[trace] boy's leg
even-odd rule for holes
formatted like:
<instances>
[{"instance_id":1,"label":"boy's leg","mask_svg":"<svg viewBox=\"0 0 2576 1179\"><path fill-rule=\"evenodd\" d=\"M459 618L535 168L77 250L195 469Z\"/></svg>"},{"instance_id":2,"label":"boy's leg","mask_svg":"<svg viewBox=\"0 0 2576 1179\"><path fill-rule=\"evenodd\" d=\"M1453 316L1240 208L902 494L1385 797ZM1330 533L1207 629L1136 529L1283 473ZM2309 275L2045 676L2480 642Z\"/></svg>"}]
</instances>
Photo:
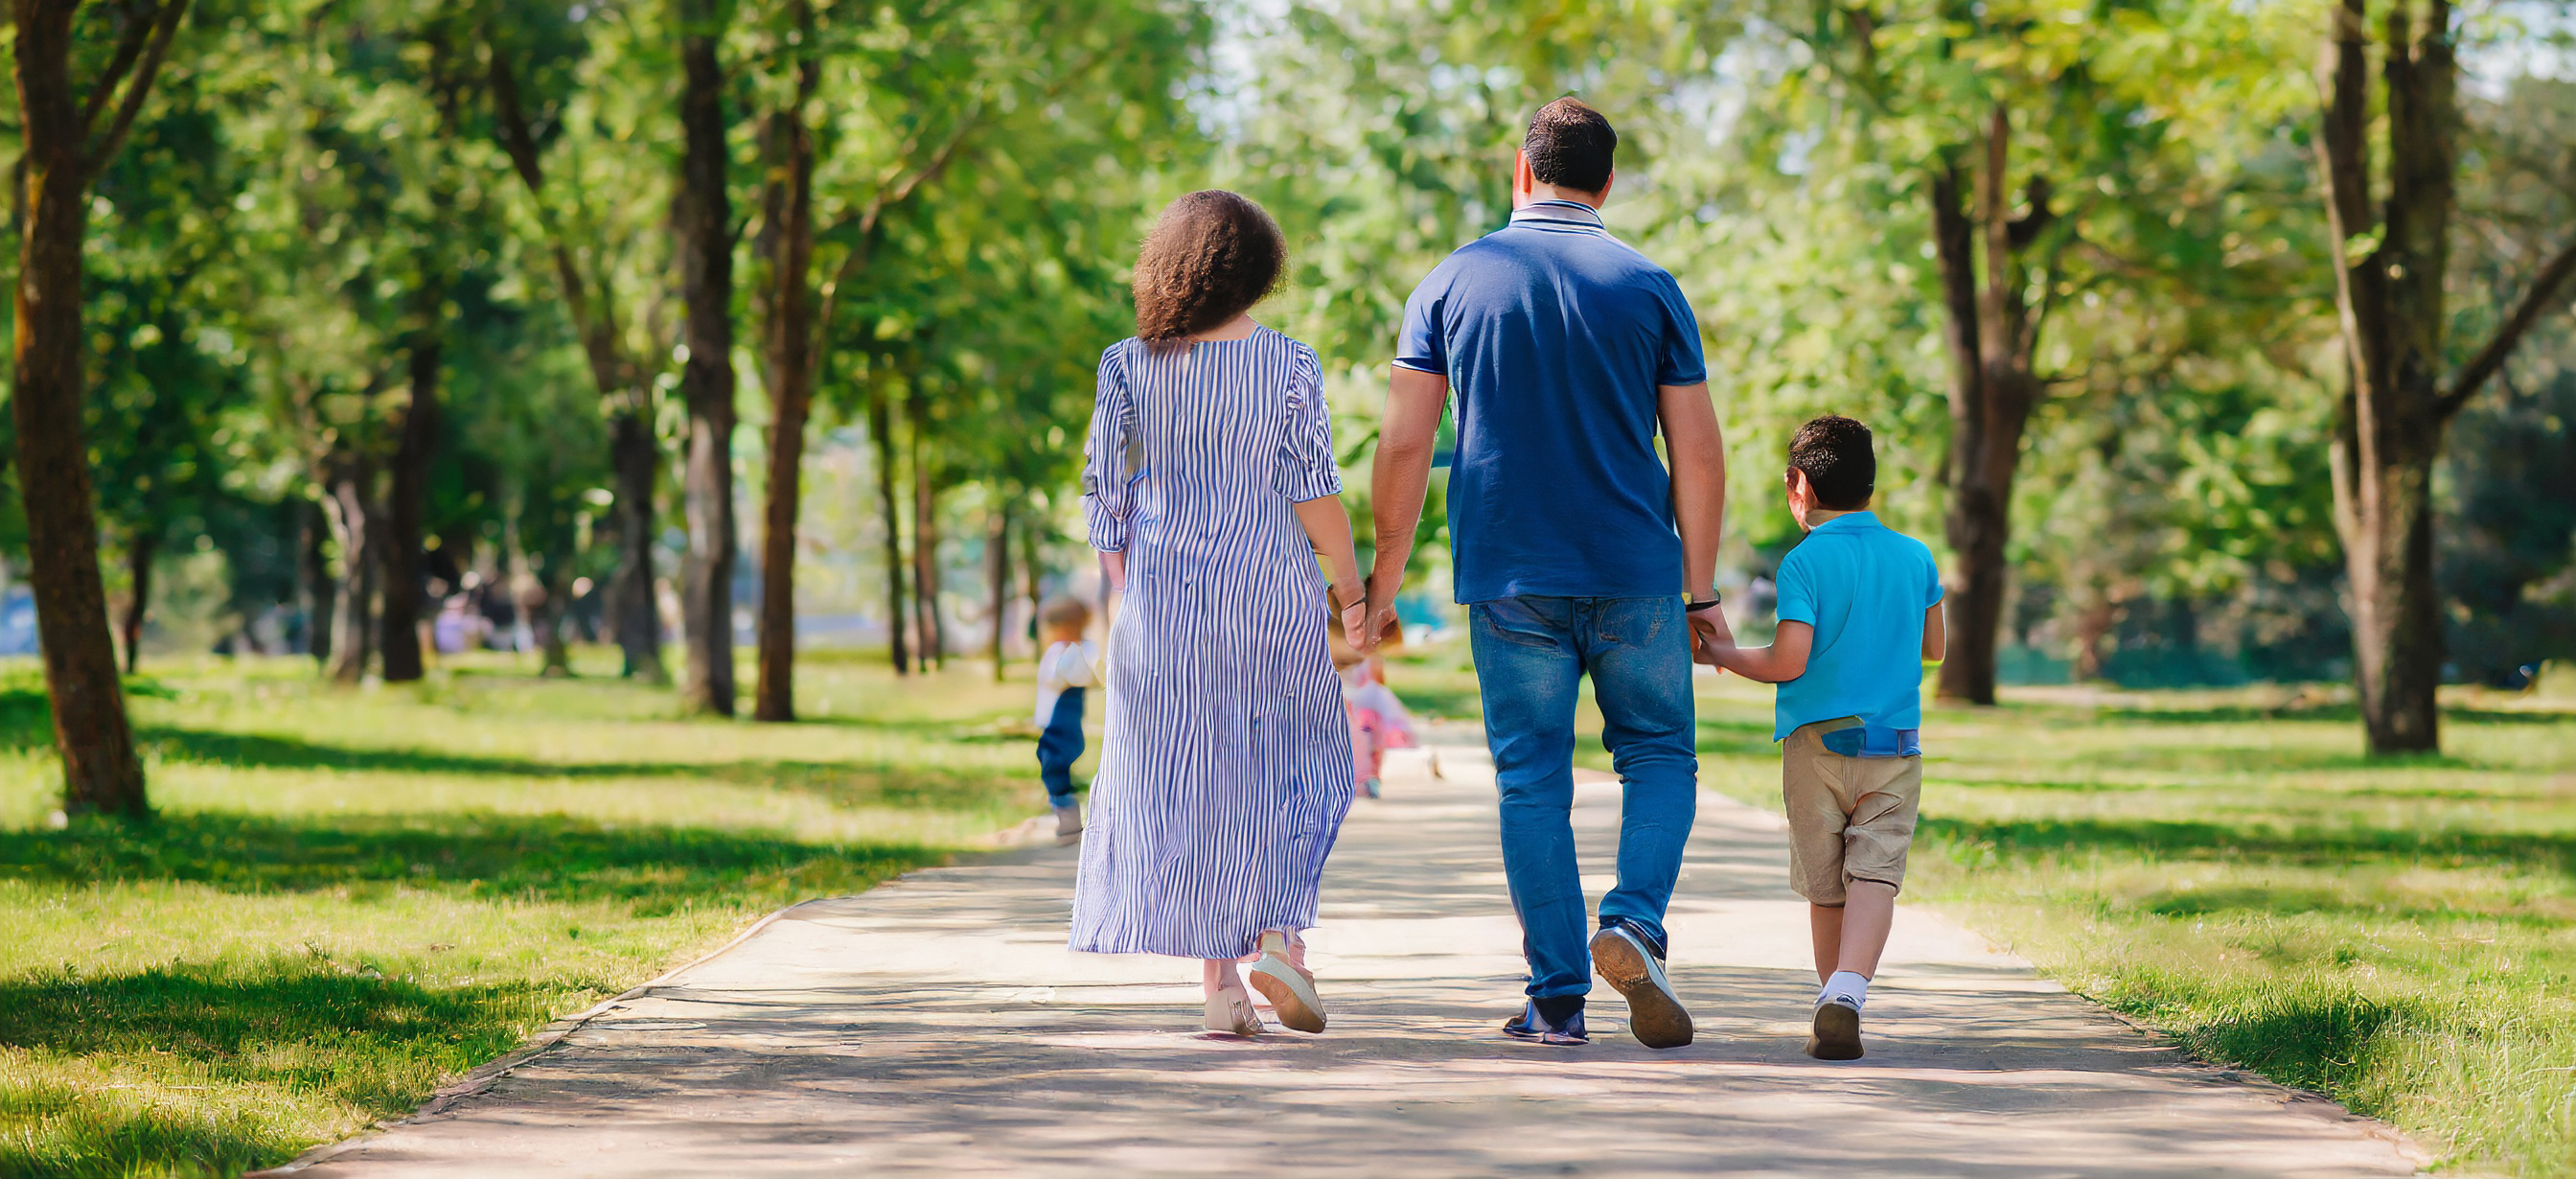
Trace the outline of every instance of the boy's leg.
<instances>
[{"instance_id":1,"label":"boy's leg","mask_svg":"<svg viewBox=\"0 0 2576 1179\"><path fill-rule=\"evenodd\" d=\"M1673 598L1609 599L1597 603L1585 637L1585 662L1604 721L1603 739L1624 786L1616 885L1602 900L1600 915L1603 927L1626 926L1643 936L1659 955L1668 948L1663 922L1696 813L1695 714L1688 635L1680 604Z\"/></svg>"},{"instance_id":2,"label":"boy's leg","mask_svg":"<svg viewBox=\"0 0 2576 1179\"><path fill-rule=\"evenodd\" d=\"M1507 598L1470 607L1470 636L1498 789L1502 855L1511 898L1524 930L1524 949L1531 968L1527 993L1534 998L1579 1001L1590 989L1585 906L1571 829L1573 726L1580 666L1571 626L1572 602L1554 598ZM1548 1018L1557 1023L1569 1004L1556 1003Z\"/></svg>"},{"instance_id":3,"label":"boy's leg","mask_svg":"<svg viewBox=\"0 0 2576 1179\"><path fill-rule=\"evenodd\" d=\"M1893 907L1904 878L1919 802L1921 767L1920 757L1846 760L1844 767L1853 801L1848 827L1844 831L1842 866L1848 894L1836 956L1836 970L1873 978L1892 926Z\"/></svg>"},{"instance_id":4,"label":"boy's leg","mask_svg":"<svg viewBox=\"0 0 2576 1179\"><path fill-rule=\"evenodd\" d=\"M1846 905L1810 905L1811 938L1815 968L1821 985L1837 970L1840 958Z\"/></svg>"},{"instance_id":5,"label":"boy's leg","mask_svg":"<svg viewBox=\"0 0 2576 1179\"><path fill-rule=\"evenodd\" d=\"M1820 983L1832 974L1838 964L1847 897L1844 850L1849 819L1840 799L1840 773L1844 759L1826 749L1812 727L1795 730L1781 742L1783 773L1783 808L1790 827L1790 873L1792 888L1810 903L1811 938Z\"/></svg>"}]
</instances>

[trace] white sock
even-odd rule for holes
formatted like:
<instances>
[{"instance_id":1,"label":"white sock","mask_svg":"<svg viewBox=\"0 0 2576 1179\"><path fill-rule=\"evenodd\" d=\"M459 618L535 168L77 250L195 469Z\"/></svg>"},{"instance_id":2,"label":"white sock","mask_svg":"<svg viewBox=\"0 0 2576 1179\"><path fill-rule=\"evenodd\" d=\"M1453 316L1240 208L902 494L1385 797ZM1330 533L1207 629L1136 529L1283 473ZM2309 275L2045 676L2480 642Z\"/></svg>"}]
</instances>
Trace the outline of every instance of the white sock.
<instances>
[{"instance_id":1,"label":"white sock","mask_svg":"<svg viewBox=\"0 0 2576 1179\"><path fill-rule=\"evenodd\" d=\"M1855 972L1837 971L1831 975L1822 988L1816 1001L1820 1004L1837 996L1847 998L1856 1009L1865 1004L1869 979Z\"/></svg>"}]
</instances>

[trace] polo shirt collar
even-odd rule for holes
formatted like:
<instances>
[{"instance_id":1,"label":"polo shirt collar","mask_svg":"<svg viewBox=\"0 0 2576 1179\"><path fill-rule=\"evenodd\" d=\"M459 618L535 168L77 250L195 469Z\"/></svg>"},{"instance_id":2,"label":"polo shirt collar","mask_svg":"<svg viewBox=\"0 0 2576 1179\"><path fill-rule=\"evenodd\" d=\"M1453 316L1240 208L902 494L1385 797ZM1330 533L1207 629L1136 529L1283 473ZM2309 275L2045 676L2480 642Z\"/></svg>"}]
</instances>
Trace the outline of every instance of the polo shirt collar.
<instances>
[{"instance_id":1,"label":"polo shirt collar","mask_svg":"<svg viewBox=\"0 0 2576 1179\"><path fill-rule=\"evenodd\" d=\"M1540 221L1570 223L1597 229L1605 227L1598 211L1591 206L1577 201L1558 199L1537 200L1512 212L1511 221L1515 224L1531 221Z\"/></svg>"},{"instance_id":2,"label":"polo shirt collar","mask_svg":"<svg viewBox=\"0 0 2576 1179\"><path fill-rule=\"evenodd\" d=\"M1872 527L1881 526L1872 511L1862 509L1841 514L1814 526L1810 532L1820 532L1828 530Z\"/></svg>"}]
</instances>

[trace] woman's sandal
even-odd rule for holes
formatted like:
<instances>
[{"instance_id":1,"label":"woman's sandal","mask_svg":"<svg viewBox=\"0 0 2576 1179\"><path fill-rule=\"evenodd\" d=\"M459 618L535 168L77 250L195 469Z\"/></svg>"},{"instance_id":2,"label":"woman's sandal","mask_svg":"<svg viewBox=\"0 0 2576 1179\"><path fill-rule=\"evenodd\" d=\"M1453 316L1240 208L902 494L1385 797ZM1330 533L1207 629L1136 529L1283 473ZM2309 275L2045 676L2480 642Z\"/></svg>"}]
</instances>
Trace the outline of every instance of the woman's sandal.
<instances>
[{"instance_id":1,"label":"woman's sandal","mask_svg":"<svg viewBox=\"0 0 2576 1179\"><path fill-rule=\"evenodd\" d=\"M1326 1026L1326 1015L1311 974L1292 958L1286 936L1282 931L1270 931L1262 934L1259 942L1260 960L1245 970L1248 982L1270 1000L1282 1024L1294 1030L1310 1033L1322 1033Z\"/></svg>"},{"instance_id":2,"label":"woman's sandal","mask_svg":"<svg viewBox=\"0 0 2576 1179\"><path fill-rule=\"evenodd\" d=\"M1258 1035L1265 1030L1254 1009L1249 995L1239 986L1222 988L1206 999L1205 1026L1209 1031L1249 1037Z\"/></svg>"}]
</instances>

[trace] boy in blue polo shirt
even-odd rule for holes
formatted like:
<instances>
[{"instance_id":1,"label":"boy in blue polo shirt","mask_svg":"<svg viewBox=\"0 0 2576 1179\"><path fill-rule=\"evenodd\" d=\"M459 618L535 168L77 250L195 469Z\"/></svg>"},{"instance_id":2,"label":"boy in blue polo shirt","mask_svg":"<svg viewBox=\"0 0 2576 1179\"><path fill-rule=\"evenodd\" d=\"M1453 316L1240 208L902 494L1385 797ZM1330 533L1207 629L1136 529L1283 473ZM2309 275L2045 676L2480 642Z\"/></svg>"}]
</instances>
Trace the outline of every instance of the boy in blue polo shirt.
<instances>
[{"instance_id":1,"label":"boy in blue polo shirt","mask_svg":"<svg viewBox=\"0 0 2576 1179\"><path fill-rule=\"evenodd\" d=\"M1875 462L1870 431L1857 420L1829 414L1804 423L1792 440L1785 480L1789 509L1807 535L1780 563L1776 639L1769 648L1742 648L1723 642L1703 645L1703 659L1756 681L1776 684L1775 741L1784 741L1784 801L1790 826L1792 886L1808 901L1820 989L1806 1053L1822 1060L1860 1059L1860 1012L1888 935L1915 824L1921 782L1919 734L1922 664L1943 657L1942 588L1934 559L1923 543L1884 527L1867 508L1874 491Z\"/></svg>"}]
</instances>

